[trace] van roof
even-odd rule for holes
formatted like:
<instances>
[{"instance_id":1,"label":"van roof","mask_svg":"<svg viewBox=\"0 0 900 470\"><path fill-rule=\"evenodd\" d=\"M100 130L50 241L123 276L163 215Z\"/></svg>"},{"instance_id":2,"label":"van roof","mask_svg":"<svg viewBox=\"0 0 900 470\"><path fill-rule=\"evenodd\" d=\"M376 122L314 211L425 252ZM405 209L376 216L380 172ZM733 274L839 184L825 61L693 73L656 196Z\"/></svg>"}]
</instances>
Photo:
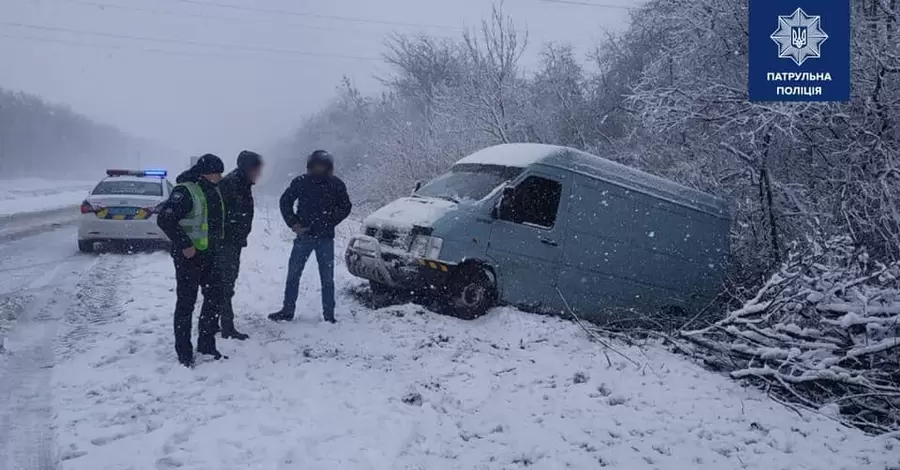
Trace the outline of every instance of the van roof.
<instances>
[{"instance_id":1,"label":"van roof","mask_svg":"<svg viewBox=\"0 0 900 470\"><path fill-rule=\"evenodd\" d=\"M457 163L498 165L524 168L534 164L541 164L566 169L622 186L672 202L706 212L724 218L728 218L728 207L725 201L712 195L636 169L581 151L566 147L541 144L521 143L513 143L489 147L474 153L462 159Z\"/></svg>"}]
</instances>

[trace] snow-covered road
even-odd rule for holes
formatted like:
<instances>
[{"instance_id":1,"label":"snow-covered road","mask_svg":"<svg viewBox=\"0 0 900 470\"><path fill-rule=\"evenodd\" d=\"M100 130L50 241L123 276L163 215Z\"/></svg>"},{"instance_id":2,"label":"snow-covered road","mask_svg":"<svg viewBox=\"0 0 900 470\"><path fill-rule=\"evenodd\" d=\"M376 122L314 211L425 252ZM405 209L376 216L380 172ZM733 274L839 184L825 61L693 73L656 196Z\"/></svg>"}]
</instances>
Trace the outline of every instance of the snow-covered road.
<instances>
[{"instance_id":1,"label":"snow-covered road","mask_svg":"<svg viewBox=\"0 0 900 470\"><path fill-rule=\"evenodd\" d=\"M244 258L235 306L239 326L251 335L249 342L219 341L229 361L201 363L194 371L177 366L171 342L171 314L174 304L173 268L167 254L76 256L70 228L0 245L2 295L16 299L19 319L9 333L8 352L0 356L0 457L0 468L17 469L346 469L594 469L884 469L900 467L900 447L890 439L869 437L815 414L793 412L768 400L763 394L711 373L660 348L639 349L618 346L643 366L637 367L613 356L609 367L602 350L571 323L500 307L481 319L468 322L437 315L411 304L370 309L360 300L361 285L338 262L338 325L321 323L315 269L304 275L298 319L290 324L271 324L264 316L279 307L289 241L272 211L262 211Z\"/></svg>"},{"instance_id":2,"label":"snow-covered road","mask_svg":"<svg viewBox=\"0 0 900 470\"><path fill-rule=\"evenodd\" d=\"M53 368L58 362L59 348L64 347L81 320L81 313L90 310L91 305L78 301L84 290L84 283L93 283L107 275L102 268L113 260L108 257L90 257L77 254L74 248L74 229L70 227L47 231L35 236L8 242L0 246L0 347L0 402L3 406L0 410L0 468L20 469L55 468L56 456L53 428L54 405L51 387Z\"/></svg>"},{"instance_id":3,"label":"snow-covered road","mask_svg":"<svg viewBox=\"0 0 900 470\"><path fill-rule=\"evenodd\" d=\"M76 207L87 195L92 187L96 185L96 181L83 181L79 180L69 181L48 180L32 178L9 180L0 180L0 217L31 212L38 212L69 207Z\"/></svg>"}]
</instances>

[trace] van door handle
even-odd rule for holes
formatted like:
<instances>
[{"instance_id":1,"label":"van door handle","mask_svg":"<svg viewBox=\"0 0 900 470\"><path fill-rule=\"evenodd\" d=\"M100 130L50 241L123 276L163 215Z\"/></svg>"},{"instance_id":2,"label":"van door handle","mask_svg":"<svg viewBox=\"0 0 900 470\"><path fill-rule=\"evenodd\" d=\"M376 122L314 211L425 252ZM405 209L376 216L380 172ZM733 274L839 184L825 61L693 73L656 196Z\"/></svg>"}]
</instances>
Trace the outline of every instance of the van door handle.
<instances>
[{"instance_id":1,"label":"van door handle","mask_svg":"<svg viewBox=\"0 0 900 470\"><path fill-rule=\"evenodd\" d=\"M545 238L540 238L541 243L552 246L558 246L558 243L551 239Z\"/></svg>"}]
</instances>

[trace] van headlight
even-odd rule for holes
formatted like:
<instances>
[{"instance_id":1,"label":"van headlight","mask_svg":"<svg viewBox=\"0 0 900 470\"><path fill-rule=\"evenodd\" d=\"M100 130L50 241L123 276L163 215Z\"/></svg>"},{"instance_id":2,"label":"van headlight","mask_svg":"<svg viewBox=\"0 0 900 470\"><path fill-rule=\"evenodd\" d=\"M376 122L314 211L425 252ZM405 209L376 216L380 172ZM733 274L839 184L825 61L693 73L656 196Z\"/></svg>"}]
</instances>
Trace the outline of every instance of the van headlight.
<instances>
[{"instance_id":1,"label":"van headlight","mask_svg":"<svg viewBox=\"0 0 900 470\"><path fill-rule=\"evenodd\" d=\"M433 259L439 259L443 241L442 238L424 235L416 235L413 240L409 252L413 255L424 258Z\"/></svg>"}]
</instances>

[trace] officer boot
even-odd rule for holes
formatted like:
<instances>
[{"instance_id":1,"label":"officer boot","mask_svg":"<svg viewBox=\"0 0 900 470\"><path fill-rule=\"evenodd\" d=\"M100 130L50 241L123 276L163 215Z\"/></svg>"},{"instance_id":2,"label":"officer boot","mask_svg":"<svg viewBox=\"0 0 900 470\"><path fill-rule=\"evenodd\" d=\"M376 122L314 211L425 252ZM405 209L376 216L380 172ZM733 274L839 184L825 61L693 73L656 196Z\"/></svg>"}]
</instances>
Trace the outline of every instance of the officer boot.
<instances>
[{"instance_id":1,"label":"officer boot","mask_svg":"<svg viewBox=\"0 0 900 470\"><path fill-rule=\"evenodd\" d=\"M187 341L177 341L175 346L178 359L179 363L185 367L192 368L194 364L193 346L189 340Z\"/></svg>"},{"instance_id":2,"label":"officer boot","mask_svg":"<svg viewBox=\"0 0 900 470\"><path fill-rule=\"evenodd\" d=\"M204 336L197 339L198 340L197 352L203 354L213 356L214 360L226 359L229 357L225 356L218 351L215 344L215 336Z\"/></svg>"},{"instance_id":3,"label":"officer boot","mask_svg":"<svg viewBox=\"0 0 900 470\"><path fill-rule=\"evenodd\" d=\"M227 319L223 317L221 320L221 335L223 339L234 339L242 341L249 339L249 335L240 332L236 330L234 324L233 319Z\"/></svg>"}]
</instances>

